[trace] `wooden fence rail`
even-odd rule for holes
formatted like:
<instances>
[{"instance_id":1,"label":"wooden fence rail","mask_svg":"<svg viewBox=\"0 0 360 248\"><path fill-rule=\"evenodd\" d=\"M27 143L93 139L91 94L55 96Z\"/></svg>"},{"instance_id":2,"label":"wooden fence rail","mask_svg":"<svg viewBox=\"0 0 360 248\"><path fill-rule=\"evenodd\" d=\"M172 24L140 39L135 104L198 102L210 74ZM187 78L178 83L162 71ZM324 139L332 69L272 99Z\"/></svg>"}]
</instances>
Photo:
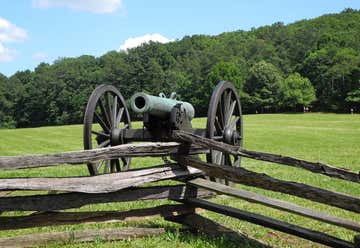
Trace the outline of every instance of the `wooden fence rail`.
<instances>
[{"instance_id":1,"label":"wooden fence rail","mask_svg":"<svg viewBox=\"0 0 360 248\"><path fill-rule=\"evenodd\" d=\"M195 209L191 206L182 204L178 205L171 205L167 204L159 206L148 208L134 209L126 211L104 211L82 212L44 212L23 216L0 217L0 230L8 230L28 228L49 226L66 225L85 223L99 223L119 221L142 220L157 217L168 217L176 215L194 213Z\"/></svg>"},{"instance_id":2,"label":"wooden fence rail","mask_svg":"<svg viewBox=\"0 0 360 248\"><path fill-rule=\"evenodd\" d=\"M354 248L354 244L323 233L305 228L261 215L252 213L242 210L227 206L225 206L214 203L200 199L189 199L182 202L193 204L194 207L198 207L233 217L250 222L256 224L267 227L286 233L294 235L316 242L327 245L332 247L345 248Z\"/></svg>"},{"instance_id":3,"label":"wooden fence rail","mask_svg":"<svg viewBox=\"0 0 360 248\"><path fill-rule=\"evenodd\" d=\"M337 178L354 182L360 183L360 172L357 173L334 167L323 163L317 162L310 162L308 161L281 155L267 153L248 150L213 140L202 137L194 134L182 131L173 131L173 137L177 140L190 143L194 145L197 145L227 153L237 156L237 155L253 159L269 162L277 163L300 168L310 171L314 173L319 173L331 177Z\"/></svg>"},{"instance_id":4,"label":"wooden fence rail","mask_svg":"<svg viewBox=\"0 0 360 248\"><path fill-rule=\"evenodd\" d=\"M292 195L318 202L337 207L358 213L360 213L360 198L356 198L356 197L304 184L277 179L262 173L262 174L247 170L241 167L223 166L207 163L188 156L180 156L176 158L179 164L193 167L203 171L207 175L211 177L227 179L231 181L247 185Z\"/></svg>"},{"instance_id":5,"label":"wooden fence rail","mask_svg":"<svg viewBox=\"0 0 360 248\"><path fill-rule=\"evenodd\" d=\"M19 248L39 246L43 246L47 245L51 242L61 243L76 242L91 242L97 239L105 241L110 241L127 240L133 238L147 237L151 236L164 234L166 230L163 228L149 228L129 227L124 228L114 228L100 229L86 230L68 231L60 232L44 233L25 235L7 238L0 238L0 248Z\"/></svg>"},{"instance_id":6,"label":"wooden fence rail","mask_svg":"<svg viewBox=\"0 0 360 248\"><path fill-rule=\"evenodd\" d=\"M107 174L89 177L78 177L56 178L20 178L0 179L0 190L44 190L48 191L50 190L89 193L105 193L118 191L118 190L143 184L162 180L171 179L200 175L201 171L197 169L189 167L188 168L174 164L168 164L160 166L156 166L143 169L125 171L121 173L117 173Z\"/></svg>"},{"instance_id":7,"label":"wooden fence rail","mask_svg":"<svg viewBox=\"0 0 360 248\"><path fill-rule=\"evenodd\" d=\"M177 200L196 197L203 198L208 198L214 195L206 190L186 187L185 185L174 185L171 186L134 187L125 189L119 191L107 193L95 193L91 194L85 193L66 193L43 195L16 196L12 197L0 197L0 211L47 211L64 210L74 208L79 208L86 205L100 203L123 202L166 199L171 200Z\"/></svg>"},{"instance_id":8,"label":"wooden fence rail","mask_svg":"<svg viewBox=\"0 0 360 248\"><path fill-rule=\"evenodd\" d=\"M127 157L162 156L172 154L180 154L184 153L189 154L198 154L205 153L207 150L201 147L191 146L190 148L179 143L173 142L164 143L158 142L157 143L125 144L117 146L89 150L65 152L61 153L40 155L10 156L0 156L0 170L6 170L23 169L41 167L56 165L75 164L79 164L113 159L121 157Z\"/></svg>"},{"instance_id":9,"label":"wooden fence rail","mask_svg":"<svg viewBox=\"0 0 360 248\"><path fill-rule=\"evenodd\" d=\"M186 182L190 185L210 190L218 193L227 195L232 196L246 200L250 202L261 204L270 207L296 214L339 226L355 231L360 232L360 224L356 223L356 222L340 218L327 214L320 212L307 208L291 203L286 202L259 194L231 187L199 178ZM183 198L178 200L185 200Z\"/></svg>"}]
</instances>

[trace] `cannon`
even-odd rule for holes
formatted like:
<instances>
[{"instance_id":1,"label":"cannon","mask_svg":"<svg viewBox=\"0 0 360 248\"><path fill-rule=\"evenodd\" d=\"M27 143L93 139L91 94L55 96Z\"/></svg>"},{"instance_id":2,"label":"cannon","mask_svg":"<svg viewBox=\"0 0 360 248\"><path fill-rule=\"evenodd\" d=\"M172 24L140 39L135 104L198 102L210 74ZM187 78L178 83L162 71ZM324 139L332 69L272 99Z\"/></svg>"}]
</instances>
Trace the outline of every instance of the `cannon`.
<instances>
[{"instance_id":1,"label":"cannon","mask_svg":"<svg viewBox=\"0 0 360 248\"><path fill-rule=\"evenodd\" d=\"M159 137L165 137L160 134L163 132L168 132L174 129L185 129L191 128L191 121L194 117L195 111L193 107L190 103L176 100L176 94L174 91L169 98L165 98L167 97L161 92L158 97L139 92L133 95L130 100L130 106L132 110L136 113L143 113L143 122L145 127L152 132L154 137L156 137L156 131Z\"/></svg>"},{"instance_id":2,"label":"cannon","mask_svg":"<svg viewBox=\"0 0 360 248\"><path fill-rule=\"evenodd\" d=\"M242 116L240 100L236 89L232 83L227 81L220 81L217 85L212 94L208 109L206 128L193 128L191 122L195 116L195 111L191 103L177 99L176 93L172 93L168 99L162 92L157 96L150 95L142 92L136 93L132 96L129 103L127 103L117 88L111 85L104 84L96 87L90 96L84 112L84 149L102 148L135 142L147 141L156 142L165 142L174 141L171 134L173 130L182 130L225 143L242 147L243 141ZM99 161L87 164L90 175L96 175L106 173L112 173L129 170L132 158L126 157L104 161ZM216 150L210 150L206 155L207 162L229 166L240 166L241 162L241 156L234 157ZM129 108L137 115L142 114L143 120L143 124L141 128L133 128L131 122Z\"/></svg>"}]
</instances>

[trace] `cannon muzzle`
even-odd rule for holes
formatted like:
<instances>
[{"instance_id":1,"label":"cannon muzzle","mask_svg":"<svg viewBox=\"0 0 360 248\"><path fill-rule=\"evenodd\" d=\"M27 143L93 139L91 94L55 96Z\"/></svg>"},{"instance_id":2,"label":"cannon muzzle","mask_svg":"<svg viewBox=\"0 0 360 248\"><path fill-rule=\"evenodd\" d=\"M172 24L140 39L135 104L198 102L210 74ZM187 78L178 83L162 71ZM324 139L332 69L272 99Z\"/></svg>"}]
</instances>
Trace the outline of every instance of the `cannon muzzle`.
<instances>
[{"instance_id":1,"label":"cannon muzzle","mask_svg":"<svg viewBox=\"0 0 360 248\"><path fill-rule=\"evenodd\" d=\"M155 96L151 95L141 92L140 92L133 95L130 100L130 106L133 111L137 113L148 113L155 116L162 118L167 118L170 114L174 106L181 103L181 107L185 110L187 118L190 120L194 119L195 112L194 108L190 103L176 100L175 97L166 98L164 94L160 93L160 96ZM175 96L174 92L171 96Z\"/></svg>"}]
</instances>

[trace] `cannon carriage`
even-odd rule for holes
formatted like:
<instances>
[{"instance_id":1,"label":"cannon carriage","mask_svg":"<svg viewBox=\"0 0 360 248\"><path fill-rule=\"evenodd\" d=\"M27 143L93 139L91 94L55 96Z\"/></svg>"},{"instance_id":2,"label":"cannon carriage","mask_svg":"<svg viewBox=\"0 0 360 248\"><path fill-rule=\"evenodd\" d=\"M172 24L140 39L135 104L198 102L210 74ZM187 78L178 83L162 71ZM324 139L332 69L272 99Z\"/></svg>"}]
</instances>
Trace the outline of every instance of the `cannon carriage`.
<instances>
[{"instance_id":1,"label":"cannon carriage","mask_svg":"<svg viewBox=\"0 0 360 248\"><path fill-rule=\"evenodd\" d=\"M109 147L133 142L146 141L156 142L173 141L172 130L183 130L198 135L228 144L241 147L243 142L242 123L242 116L240 100L236 89L231 82L221 81L217 85L212 94L208 108L207 123L206 128L193 128L191 122L195 115L194 107L190 103L178 100L174 91L168 99L162 92L157 96L153 96L142 92L136 93L131 97L128 105L120 92L113 85L100 85L94 90L89 98L85 111L84 118L84 149L89 150L89 149ZM129 169L131 161L130 157L120 157L122 158L96 162L87 164L90 175L96 175L104 173L111 173L123 171ZM211 150L206 155L207 162L214 163L219 165L240 166L241 160L241 156L232 156L216 150ZM134 113L143 114L143 128L132 128L129 107Z\"/></svg>"}]
</instances>

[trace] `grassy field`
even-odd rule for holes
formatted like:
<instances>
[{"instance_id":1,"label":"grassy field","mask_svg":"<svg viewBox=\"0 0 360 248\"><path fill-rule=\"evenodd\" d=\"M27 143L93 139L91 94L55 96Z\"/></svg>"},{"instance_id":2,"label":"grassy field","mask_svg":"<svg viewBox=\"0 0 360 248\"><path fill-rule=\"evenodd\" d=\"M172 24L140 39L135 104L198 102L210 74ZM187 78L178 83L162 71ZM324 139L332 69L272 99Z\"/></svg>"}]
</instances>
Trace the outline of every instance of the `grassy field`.
<instances>
[{"instance_id":1,"label":"grassy field","mask_svg":"<svg viewBox=\"0 0 360 248\"><path fill-rule=\"evenodd\" d=\"M244 117L244 124L245 148L261 151L270 152L293 156L313 161L319 161L360 172L360 115L312 114L270 114L268 115L250 115ZM149 221L80 225L39 228L0 232L0 237L6 237L29 233L96 228L130 226L143 226L164 227L168 229L166 234L158 237L134 239L118 242L104 242L98 241L88 244L66 244L66 247L163 247L167 246L176 247L236 247L240 245L225 239L215 239L201 235L196 236L177 232L178 225L159 219L147 220ZM9 130L0 130L0 155L10 155L48 153L82 149L82 125L49 127ZM360 197L360 188L357 184L310 173L304 170L252 160L244 159L242 164L245 168L260 172L266 173L274 177L314 185ZM352 240L355 233L347 230L306 218L272 209L267 207L226 196L218 196L214 201L271 217L327 233L346 240ZM286 247L315 247L320 246L308 241L245 222L206 211L203 215L241 232L275 246ZM28 170L0 172L0 177L57 176L66 176L87 175L87 170L85 165L77 166L63 166ZM237 185L237 187L264 194L276 198L293 202L300 205L327 212L337 216L360 222L360 216L347 211L312 202L296 197L249 187ZM89 205L72 211L109 210L124 210L155 206L169 201L149 201L145 202ZM132 167L144 167L162 162L154 158L133 159ZM206 126L206 119L194 119L193 126L201 128ZM28 214L23 212L3 213L2 216ZM60 243L48 247L63 247ZM24 192L15 192L10 195L24 194ZM140 127L142 123L135 123L135 127Z\"/></svg>"}]
</instances>

